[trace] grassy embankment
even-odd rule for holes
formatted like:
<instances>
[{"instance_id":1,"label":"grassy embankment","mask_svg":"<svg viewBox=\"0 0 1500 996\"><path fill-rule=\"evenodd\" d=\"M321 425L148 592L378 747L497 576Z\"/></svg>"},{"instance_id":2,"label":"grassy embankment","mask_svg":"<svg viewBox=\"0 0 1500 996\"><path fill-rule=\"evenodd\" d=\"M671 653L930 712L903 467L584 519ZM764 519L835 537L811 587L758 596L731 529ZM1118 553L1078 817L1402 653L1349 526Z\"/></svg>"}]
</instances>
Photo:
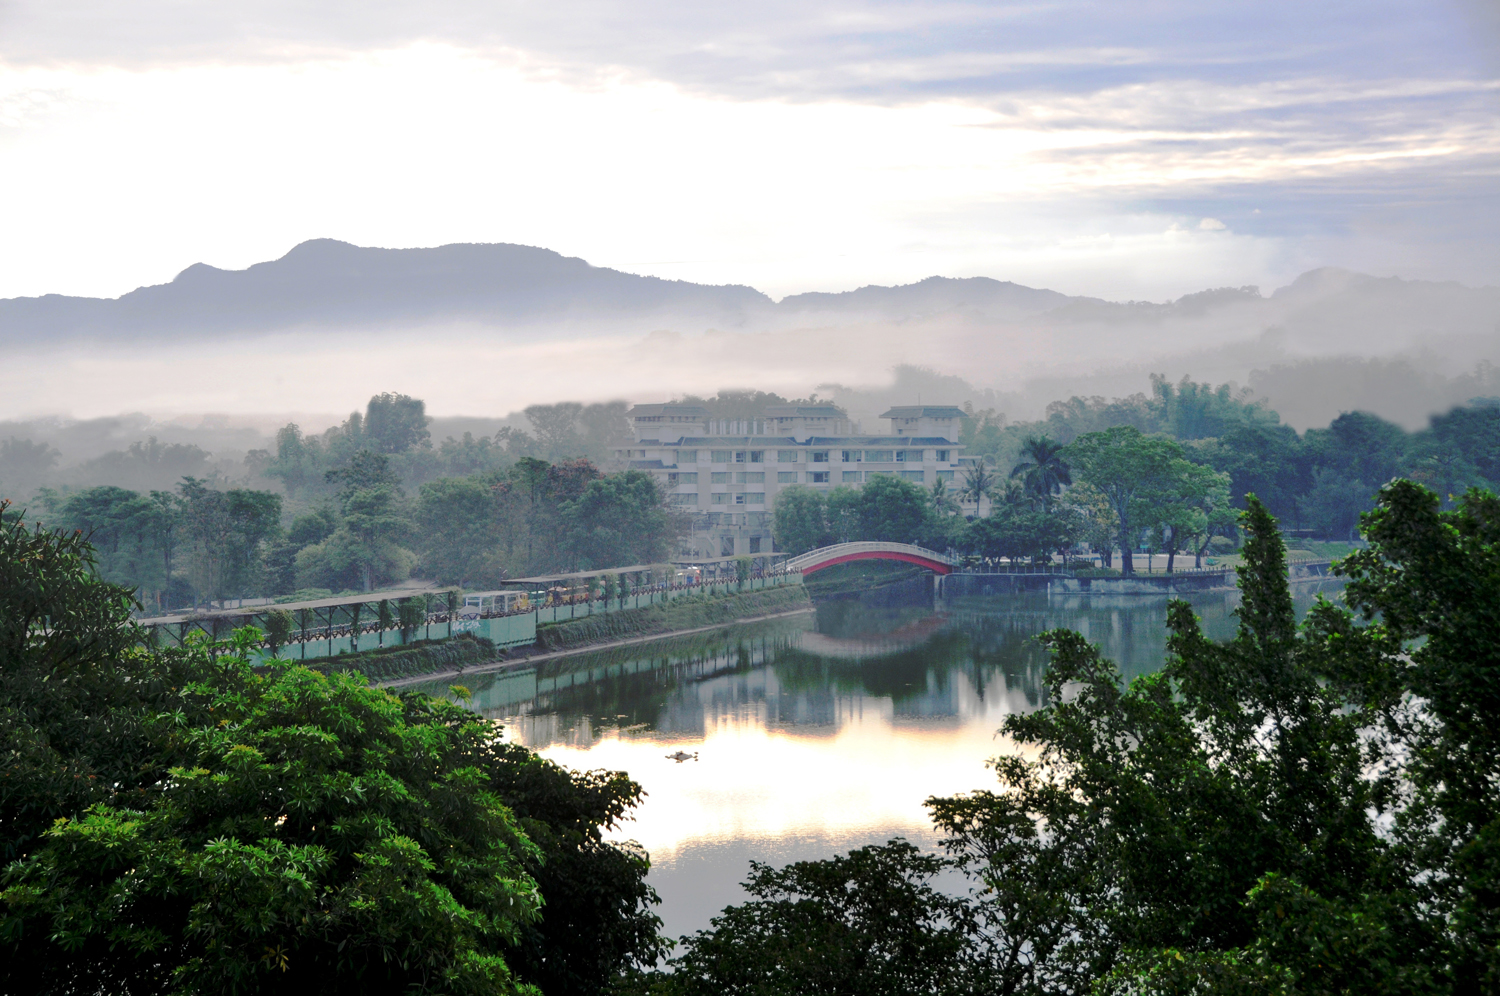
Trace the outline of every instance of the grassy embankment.
<instances>
[{"instance_id":1,"label":"grassy embankment","mask_svg":"<svg viewBox=\"0 0 1500 996\"><path fill-rule=\"evenodd\" d=\"M504 654L492 641L465 633L452 638L418 641L404 645L301 661L294 656L288 656L290 661L324 673L357 672L372 681L383 681L453 670L500 659Z\"/></svg>"},{"instance_id":2,"label":"grassy embankment","mask_svg":"<svg viewBox=\"0 0 1500 996\"><path fill-rule=\"evenodd\" d=\"M538 627L537 643L543 650L558 650L621 639L670 633L796 610L810 606L807 589L800 584L711 597L702 595L679 598L667 603L601 614Z\"/></svg>"}]
</instances>

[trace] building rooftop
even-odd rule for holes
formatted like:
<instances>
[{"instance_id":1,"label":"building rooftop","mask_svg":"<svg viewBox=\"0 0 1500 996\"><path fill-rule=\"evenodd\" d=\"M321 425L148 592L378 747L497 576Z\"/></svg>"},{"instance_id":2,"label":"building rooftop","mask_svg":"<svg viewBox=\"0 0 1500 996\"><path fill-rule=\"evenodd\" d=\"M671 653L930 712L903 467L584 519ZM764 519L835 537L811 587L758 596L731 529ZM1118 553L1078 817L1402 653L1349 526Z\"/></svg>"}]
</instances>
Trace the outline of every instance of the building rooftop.
<instances>
[{"instance_id":1,"label":"building rooftop","mask_svg":"<svg viewBox=\"0 0 1500 996\"><path fill-rule=\"evenodd\" d=\"M631 419L650 418L672 418L676 420L698 420L708 418L710 413L704 406L693 404L662 403L635 405L626 413L626 417Z\"/></svg>"},{"instance_id":2,"label":"building rooftop","mask_svg":"<svg viewBox=\"0 0 1500 996\"><path fill-rule=\"evenodd\" d=\"M836 406L831 405L776 405L768 406L764 409L763 416L767 418L846 418L846 413Z\"/></svg>"},{"instance_id":3,"label":"building rooftop","mask_svg":"<svg viewBox=\"0 0 1500 996\"><path fill-rule=\"evenodd\" d=\"M961 408L954 406L894 406L878 417L885 418L967 418L968 416Z\"/></svg>"},{"instance_id":4,"label":"building rooftop","mask_svg":"<svg viewBox=\"0 0 1500 996\"><path fill-rule=\"evenodd\" d=\"M672 445L677 448L703 448L717 445L724 446L767 448L800 448L842 445L881 445L894 447L929 446L948 449L959 448L960 444L952 440L942 437L888 436L811 437L802 442L790 437L756 436L703 436L685 437Z\"/></svg>"}]
</instances>

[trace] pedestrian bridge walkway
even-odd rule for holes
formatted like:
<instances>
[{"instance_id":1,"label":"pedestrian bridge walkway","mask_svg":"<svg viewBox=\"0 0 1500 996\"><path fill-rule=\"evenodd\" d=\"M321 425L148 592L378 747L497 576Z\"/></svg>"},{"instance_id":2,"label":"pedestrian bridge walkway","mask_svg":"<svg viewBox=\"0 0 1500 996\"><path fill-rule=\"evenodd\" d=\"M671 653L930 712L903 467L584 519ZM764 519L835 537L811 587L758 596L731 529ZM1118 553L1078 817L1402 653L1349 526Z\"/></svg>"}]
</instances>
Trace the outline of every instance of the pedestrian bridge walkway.
<instances>
[{"instance_id":1,"label":"pedestrian bridge walkway","mask_svg":"<svg viewBox=\"0 0 1500 996\"><path fill-rule=\"evenodd\" d=\"M852 542L832 545L804 553L785 562L784 570L799 571L805 575L837 564L861 560L891 560L916 564L942 575L951 574L957 563L947 556L916 545L887 542Z\"/></svg>"}]
</instances>

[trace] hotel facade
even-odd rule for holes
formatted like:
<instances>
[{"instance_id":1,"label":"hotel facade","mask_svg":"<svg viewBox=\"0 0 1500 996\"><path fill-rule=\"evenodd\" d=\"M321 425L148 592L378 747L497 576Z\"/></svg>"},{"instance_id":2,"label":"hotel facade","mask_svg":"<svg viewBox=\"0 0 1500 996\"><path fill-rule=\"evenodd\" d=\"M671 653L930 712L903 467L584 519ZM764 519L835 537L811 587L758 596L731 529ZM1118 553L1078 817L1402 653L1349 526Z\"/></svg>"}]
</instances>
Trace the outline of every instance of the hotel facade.
<instances>
[{"instance_id":1,"label":"hotel facade","mask_svg":"<svg viewBox=\"0 0 1500 996\"><path fill-rule=\"evenodd\" d=\"M754 419L714 420L702 406L671 403L636 405L627 414L634 442L615 451L621 466L648 472L661 483L673 508L687 515L692 527L681 537L678 560L710 561L739 556L763 556L774 552L770 517L779 490L798 484L825 492L837 486L857 487L879 475L894 476L929 487L940 479L955 487L960 464L962 409L951 406L905 406L891 408L880 417L890 422L888 435L860 435L838 407L817 405L771 406Z\"/></svg>"}]
</instances>

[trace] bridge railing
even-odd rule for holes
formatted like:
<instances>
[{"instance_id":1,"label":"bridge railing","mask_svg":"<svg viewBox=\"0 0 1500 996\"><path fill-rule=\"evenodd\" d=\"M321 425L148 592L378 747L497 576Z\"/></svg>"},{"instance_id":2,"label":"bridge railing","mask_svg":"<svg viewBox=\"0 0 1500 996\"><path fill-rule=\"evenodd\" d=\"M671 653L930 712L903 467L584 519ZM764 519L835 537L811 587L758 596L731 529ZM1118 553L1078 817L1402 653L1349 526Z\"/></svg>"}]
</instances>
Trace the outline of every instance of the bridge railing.
<instances>
[{"instance_id":1,"label":"bridge railing","mask_svg":"<svg viewBox=\"0 0 1500 996\"><path fill-rule=\"evenodd\" d=\"M863 553L899 553L921 557L949 566L955 566L956 562L947 555L912 544L876 541L857 541L828 546L804 553L785 562L785 569L797 571L839 557Z\"/></svg>"}]
</instances>

